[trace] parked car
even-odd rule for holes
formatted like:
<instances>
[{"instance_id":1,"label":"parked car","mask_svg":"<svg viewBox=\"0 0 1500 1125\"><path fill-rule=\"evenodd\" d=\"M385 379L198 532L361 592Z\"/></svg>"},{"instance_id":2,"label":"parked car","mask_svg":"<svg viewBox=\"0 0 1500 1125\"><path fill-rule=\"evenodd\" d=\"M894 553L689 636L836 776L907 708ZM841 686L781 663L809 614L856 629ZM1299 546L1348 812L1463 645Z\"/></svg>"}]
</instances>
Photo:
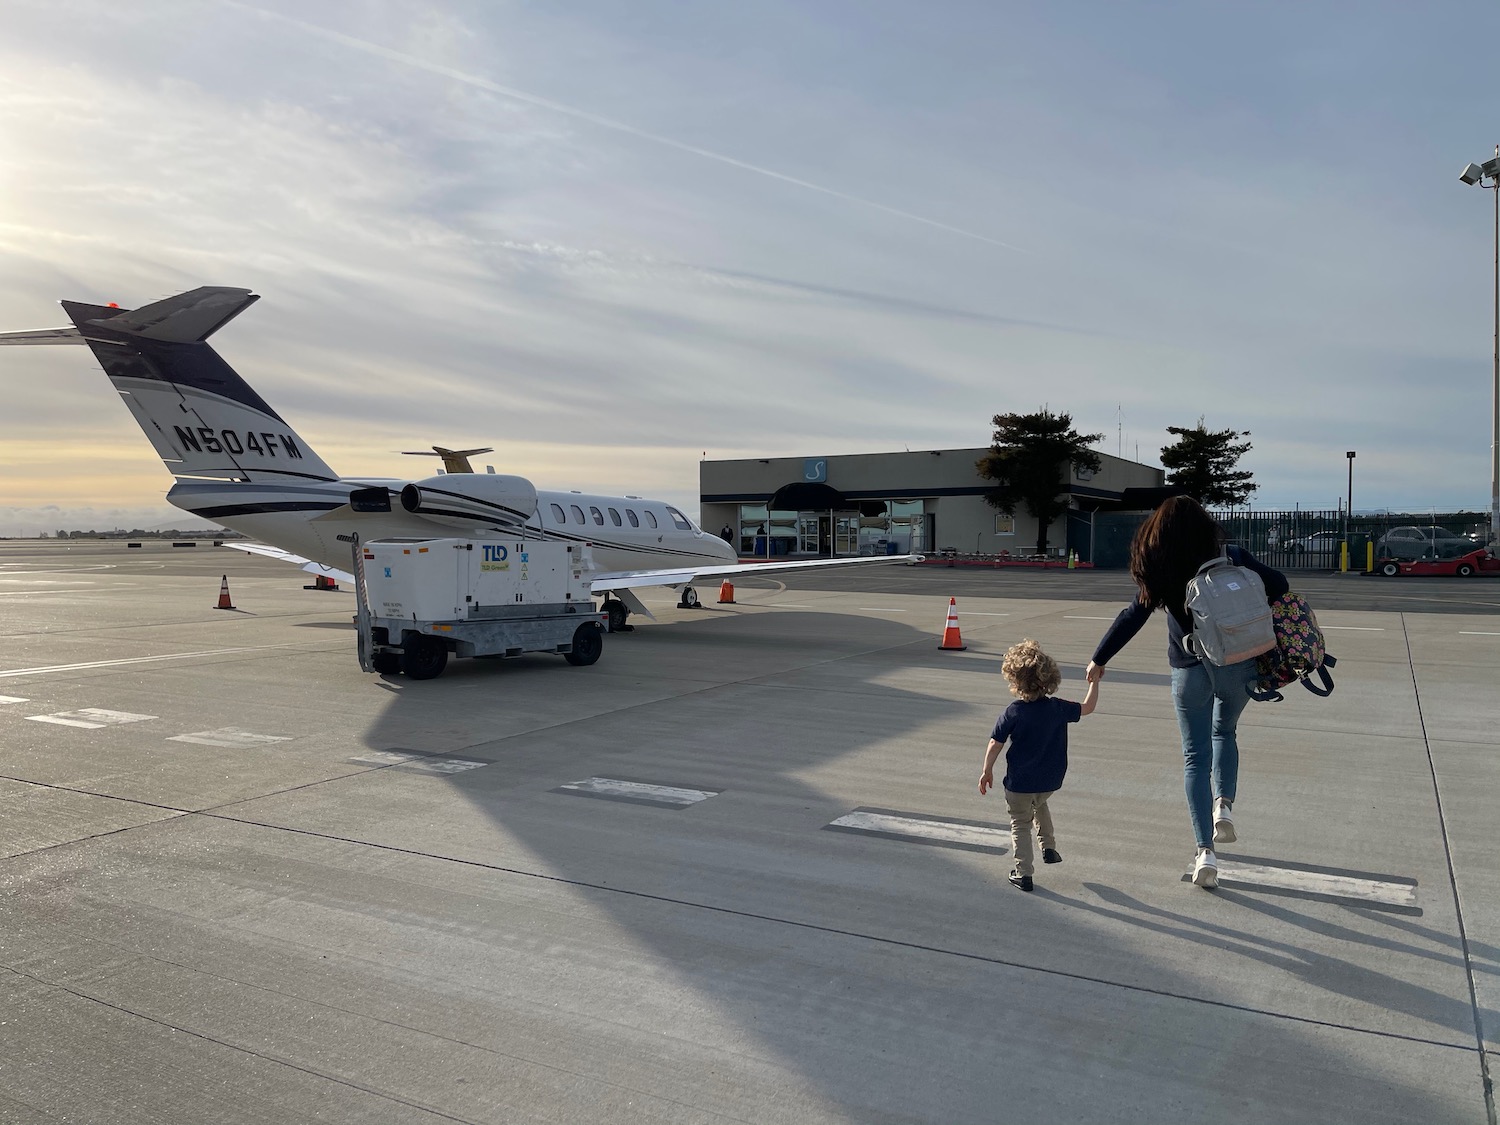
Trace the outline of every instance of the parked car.
<instances>
[{"instance_id":1,"label":"parked car","mask_svg":"<svg viewBox=\"0 0 1500 1125\"><path fill-rule=\"evenodd\" d=\"M1413 560L1449 560L1473 551L1475 541L1441 527L1400 526L1392 528L1375 543L1376 559Z\"/></svg>"},{"instance_id":2,"label":"parked car","mask_svg":"<svg viewBox=\"0 0 1500 1125\"><path fill-rule=\"evenodd\" d=\"M1387 558L1377 563L1377 572L1386 576L1409 575L1434 576L1446 575L1466 577L1479 573L1500 574L1500 559L1482 547L1448 559L1402 560Z\"/></svg>"},{"instance_id":3,"label":"parked car","mask_svg":"<svg viewBox=\"0 0 1500 1125\"><path fill-rule=\"evenodd\" d=\"M1342 535L1335 531L1319 531L1306 536L1294 538L1287 541L1286 547L1293 555L1304 554L1329 555L1336 553L1342 540Z\"/></svg>"}]
</instances>

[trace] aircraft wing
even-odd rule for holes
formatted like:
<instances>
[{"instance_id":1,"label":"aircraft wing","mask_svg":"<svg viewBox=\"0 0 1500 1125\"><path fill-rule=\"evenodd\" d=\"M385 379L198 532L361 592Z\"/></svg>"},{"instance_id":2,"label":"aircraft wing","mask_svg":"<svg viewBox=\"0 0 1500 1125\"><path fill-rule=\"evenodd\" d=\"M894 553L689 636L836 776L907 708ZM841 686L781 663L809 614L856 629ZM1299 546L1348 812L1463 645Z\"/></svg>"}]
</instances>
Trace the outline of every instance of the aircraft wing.
<instances>
[{"instance_id":1,"label":"aircraft wing","mask_svg":"<svg viewBox=\"0 0 1500 1125\"><path fill-rule=\"evenodd\" d=\"M85 342L78 328L70 326L59 328L17 331L0 333L0 345L49 345L84 344Z\"/></svg>"},{"instance_id":2,"label":"aircraft wing","mask_svg":"<svg viewBox=\"0 0 1500 1125\"><path fill-rule=\"evenodd\" d=\"M319 563L280 548L260 543L246 542L225 542L223 546L249 553L261 555L299 566L305 572L317 575L323 575L336 580L353 583L356 579L352 573Z\"/></svg>"},{"instance_id":3,"label":"aircraft wing","mask_svg":"<svg viewBox=\"0 0 1500 1125\"><path fill-rule=\"evenodd\" d=\"M659 586L677 587L704 580L715 580L773 574L780 572L889 563L906 563L920 561L923 556L910 554L895 556L871 556L855 558L806 560L781 562L726 564L695 568L605 572L591 576L591 593L602 593L606 591Z\"/></svg>"}]
</instances>

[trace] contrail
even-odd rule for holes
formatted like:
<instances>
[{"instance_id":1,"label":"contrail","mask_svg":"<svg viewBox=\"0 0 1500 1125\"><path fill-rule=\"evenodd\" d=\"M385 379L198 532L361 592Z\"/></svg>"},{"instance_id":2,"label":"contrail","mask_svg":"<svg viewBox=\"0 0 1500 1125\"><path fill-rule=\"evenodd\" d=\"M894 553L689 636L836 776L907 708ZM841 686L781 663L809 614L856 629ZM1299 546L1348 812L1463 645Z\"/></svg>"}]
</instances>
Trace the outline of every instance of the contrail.
<instances>
[{"instance_id":1,"label":"contrail","mask_svg":"<svg viewBox=\"0 0 1500 1125\"><path fill-rule=\"evenodd\" d=\"M852 194L795 177L724 154L643 130L623 122L496 83L481 76L471 74L327 28L235 0L220 0L227 6L269 19L276 20L356 50L463 83L520 102L541 108L630 136L911 221L955 235L1021 253L1029 252L1007 242Z\"/></svg>"}]
</instances>

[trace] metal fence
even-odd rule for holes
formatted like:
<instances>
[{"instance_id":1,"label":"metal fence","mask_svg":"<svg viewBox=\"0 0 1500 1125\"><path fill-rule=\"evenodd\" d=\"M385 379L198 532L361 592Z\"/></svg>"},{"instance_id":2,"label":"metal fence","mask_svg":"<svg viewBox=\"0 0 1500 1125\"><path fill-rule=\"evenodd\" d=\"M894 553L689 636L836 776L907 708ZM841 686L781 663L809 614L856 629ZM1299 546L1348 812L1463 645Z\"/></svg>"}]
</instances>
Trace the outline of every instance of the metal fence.
<instances>
[{"instance_id":1,"label":"metal fence","mask_svg":"<svg viewBox=\"0 0 1500 1125\"><path fill-rule=\"evenodd\" d=\"M1336 569L1340 564L1340 552L1346 536L1345 516L1341 510L1302 510L1280 511L1246 510L1216 510L1212 513L1223 528L1228 541L1247 548L1261 560L1279 569ZM1488 514L1469 512L1386 512L1354 514L1347 524L1351 568L1364 569L1372 543L1378 556L1399 537L1398 528L1444 529L1456 538L1444 541L1440 548L1447 557L1491 541ZM1126 567L1130 540L1149 513L1100 513L1090 525L1076 528L1082 558L1092 556L1096 567ZM1090 551L1085 556L1081 544L1087 542ZM1070 544L1076 530L1070 525Z\"/></svg>"}]
</instances>

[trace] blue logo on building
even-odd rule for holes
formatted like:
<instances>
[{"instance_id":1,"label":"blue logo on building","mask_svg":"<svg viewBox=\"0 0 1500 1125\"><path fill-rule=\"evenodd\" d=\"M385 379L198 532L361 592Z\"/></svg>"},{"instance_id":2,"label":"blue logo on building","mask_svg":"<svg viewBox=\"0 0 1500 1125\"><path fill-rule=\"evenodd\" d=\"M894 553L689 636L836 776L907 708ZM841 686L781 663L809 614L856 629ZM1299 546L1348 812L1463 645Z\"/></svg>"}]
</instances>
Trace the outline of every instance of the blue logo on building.
<instances>
[{"instance_id":1,"label":"blue logo on building","mask_svg":"<svg viewBox=\"0 0 1500 1125\"><path fill-rule=\"evenodd\" d=\"M810 483L822 483L827 481L827 465L826 458L812 458L804 460L804 470L803 481Z\"/></svg>"}]
</instances>

